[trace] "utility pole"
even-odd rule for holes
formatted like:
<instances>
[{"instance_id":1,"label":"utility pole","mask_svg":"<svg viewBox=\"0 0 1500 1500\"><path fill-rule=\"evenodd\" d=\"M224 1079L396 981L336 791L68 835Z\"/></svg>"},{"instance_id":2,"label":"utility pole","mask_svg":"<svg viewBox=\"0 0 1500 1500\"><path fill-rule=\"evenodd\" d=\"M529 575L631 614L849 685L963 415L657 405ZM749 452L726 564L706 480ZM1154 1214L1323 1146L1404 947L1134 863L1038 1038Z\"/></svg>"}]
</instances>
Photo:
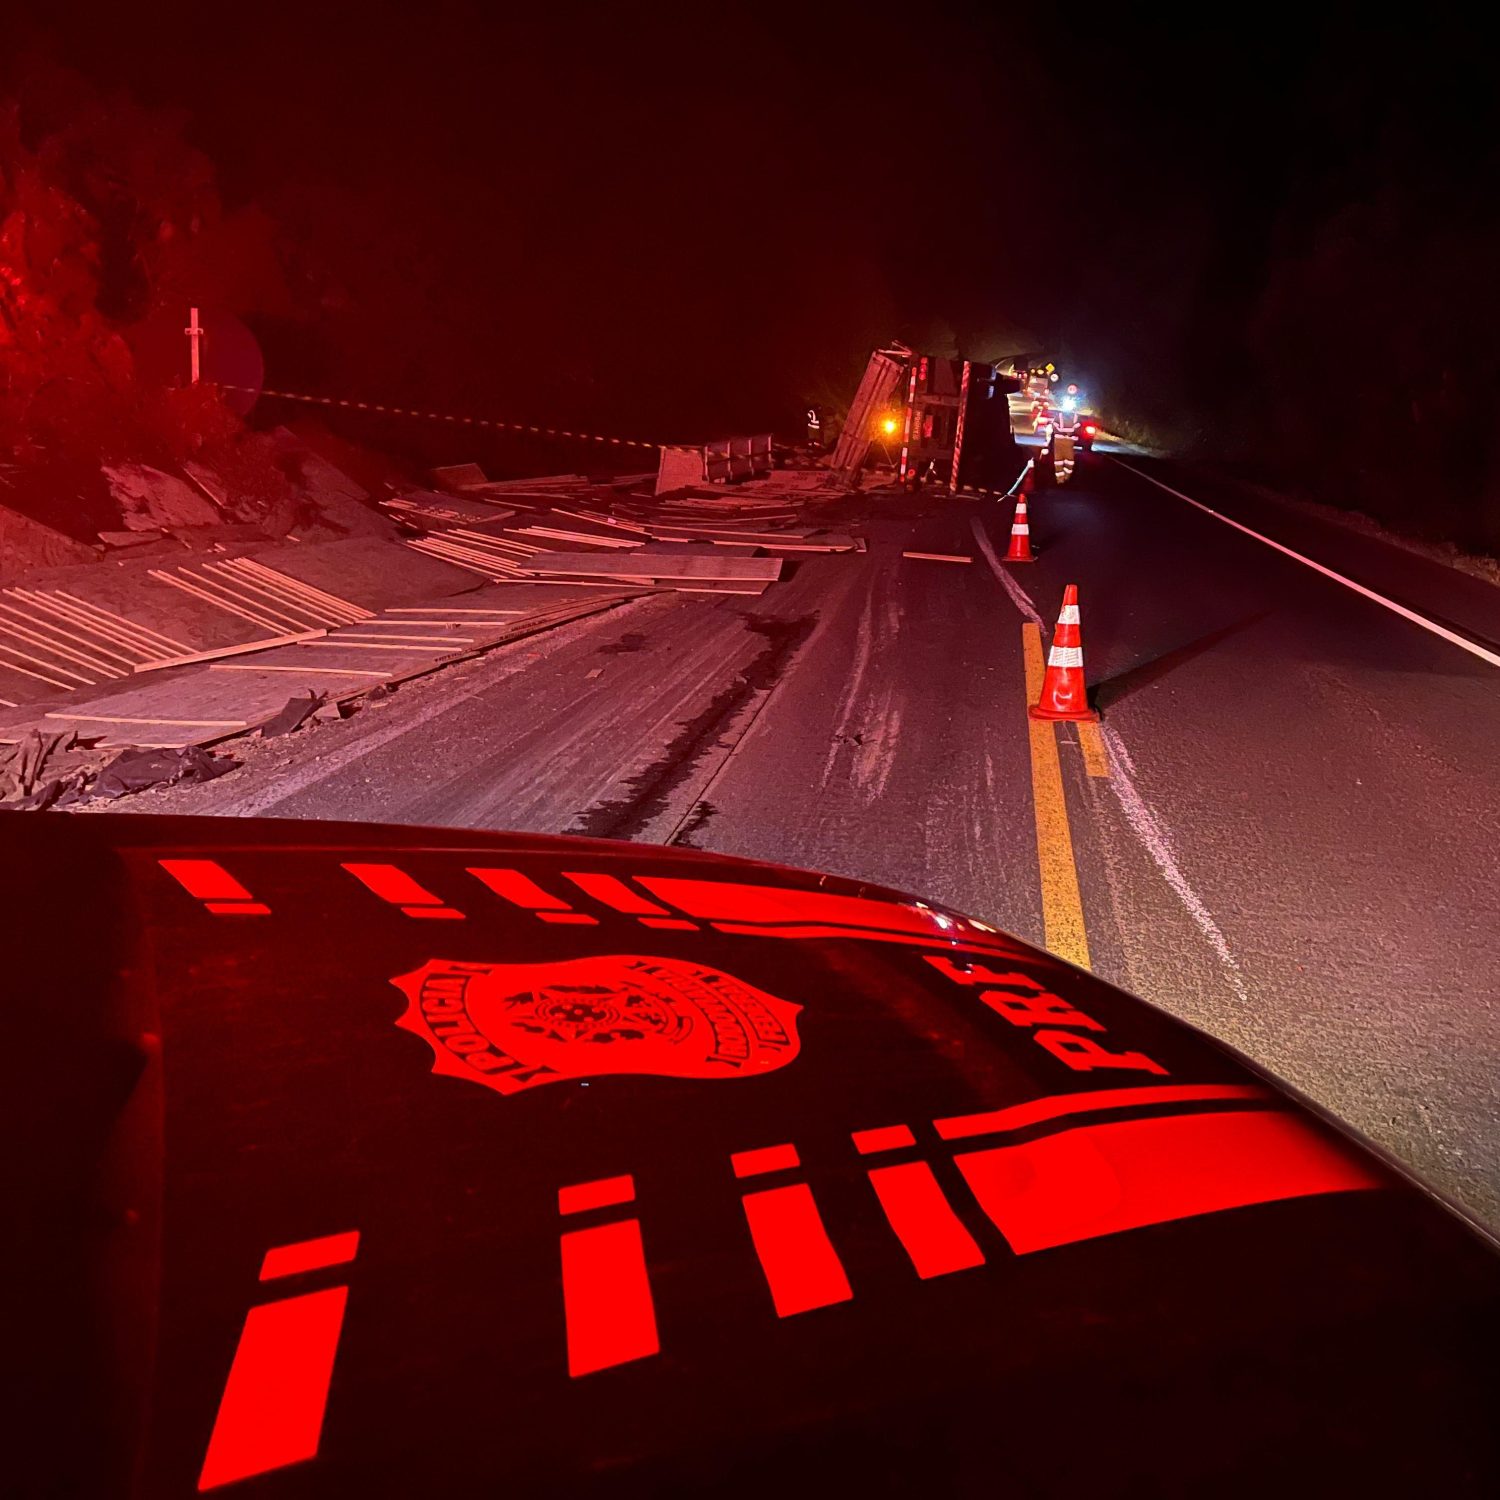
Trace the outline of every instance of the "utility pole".
<instances>
[{"instance_id":1,"label":"utility pole","mask_svg":"<svg viewBox=\"0 0 1500 1500\"><path fill-rule=\"evenodd\" d=\"M189 326L183 330L190 342L191 383L195 385L200 382L201 368L201 361L200 357L201 341L205 331L200 324L198 307L190 307L190 317Z\"/></svg>"}]
</instances>

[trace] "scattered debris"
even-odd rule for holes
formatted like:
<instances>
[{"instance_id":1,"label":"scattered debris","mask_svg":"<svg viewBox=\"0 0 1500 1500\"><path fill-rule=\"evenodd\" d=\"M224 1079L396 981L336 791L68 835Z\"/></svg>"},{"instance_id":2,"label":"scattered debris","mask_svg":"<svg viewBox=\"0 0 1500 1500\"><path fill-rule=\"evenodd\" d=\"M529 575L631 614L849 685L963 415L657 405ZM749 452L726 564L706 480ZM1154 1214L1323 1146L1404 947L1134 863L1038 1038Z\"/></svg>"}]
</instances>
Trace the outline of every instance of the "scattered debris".
<instances>
[{"instance_id":1,"label":"scattered debris","mask_svg":"<svg viewBox=\"0 0 1500 1500\"><path fill-rule=\"evenodd\" d=\"M33 729L17 745L0 747L0 804L7 806L24 805L38 789L42 772L55 755L68 750L78 743L77 731L63 730L46 733Z\"/></svg>"},{"instance_id":2,"label":"scattered debris","mask_svg":"<svg viewBox=\"0 0 1500 1500\"><path fill-rule=\"evenodd\" d=\"M124 526L129 531L157 531L164 527L212 526L221 519L219 509L185 481L144 463L127 462L101 466L111 493L119 507Z\"/></svg>"},{"instance_id":3,"label":"scattered debris","mask_svg":"<svg viewBox=\"0 0 1500 1500\"><path fill-rule=\"evenodd\" d=\"M197 745L178 748L130 748L122 751L100 770L90 789L91 795L99 798L114 799L155 786L194 784L211 780L235 768L238 763L232 757L216 755Z\"/></svg>"},{"instance_id":4,"label":"scattered debris","mask_svg":"<svg viewBox=\"0 0 1500 1500\"><path fill-rule=\"evenodd\" d=\"M310 690L306 695L293 695L279 712L261 724L259 732L262 739L281 736L293 732L314 716L323 707L327 700L325 693Z\"/></svg>"},{"instance_id":5,"label":"scattered debris","mask_svg":"<svg viewBox=\"0 0 1500 1500\"><path fill-rule=\"evenodd\" d=\"M903 551L902 556L906 558L968 564L973 562L972 556L939 554L916 551Z\"/></svg>"},{"instance_id":6,"label":"scattered debris","mask_svg":"<svg viewBox=\"0 0 1500 1500\"><path fill-rule=\"evenodd\" d=\"M487 478L481 466L475 463L464 463L434 468L431 472L433 479L439 484L461 489L474 485L482 485L488 483Z\"/></svg>"}]
</instances>

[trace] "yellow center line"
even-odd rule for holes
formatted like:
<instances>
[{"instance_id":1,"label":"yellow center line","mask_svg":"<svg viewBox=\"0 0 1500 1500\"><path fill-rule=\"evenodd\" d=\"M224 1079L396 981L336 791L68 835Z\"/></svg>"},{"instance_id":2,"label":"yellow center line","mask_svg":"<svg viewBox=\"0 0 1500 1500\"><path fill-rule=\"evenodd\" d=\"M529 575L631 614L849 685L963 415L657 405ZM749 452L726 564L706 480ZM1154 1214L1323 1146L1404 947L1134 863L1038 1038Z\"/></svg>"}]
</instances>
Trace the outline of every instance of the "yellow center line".
<instances>
[{"instance_id":1,"label":"yellow center line","mask_svg":"<svg viewBox=\"0 0 1500 1500\"><path fill-rule=\"evenodd\" d=\"M1086 970L1091 967L1083 911L1065 799L1054 724L1028 718L1033 794L1043 915L1045 947L1062 958ZM1039 701L1044 670L1040 629L1029 621L1022 628L1027 704Z\"/></svg>"},{"instance_id":2,"label":"yellow center line","mask_svg":"<svg viewBox=\"0 0 1500 1500\"><path fill-rule=\"evenodd\" d=\"M1098 722L1080 722L1077 726L1079 742L1086 771L1090 777L1105 778L1110 777L1110 765Z\"/></svg>"}]
</instances>

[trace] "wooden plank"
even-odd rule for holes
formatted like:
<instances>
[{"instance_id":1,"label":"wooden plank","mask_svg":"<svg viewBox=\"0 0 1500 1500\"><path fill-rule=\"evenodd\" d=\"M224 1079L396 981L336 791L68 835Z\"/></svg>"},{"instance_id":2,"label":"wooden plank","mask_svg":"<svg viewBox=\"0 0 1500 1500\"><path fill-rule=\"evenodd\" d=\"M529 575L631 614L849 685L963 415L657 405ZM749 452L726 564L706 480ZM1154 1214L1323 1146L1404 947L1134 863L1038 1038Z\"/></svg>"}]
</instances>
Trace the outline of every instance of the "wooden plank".
<instances>
[{"instance_id":1,"label":"wooden plank","mask_svg":"<svg viewBox=\"0 0 1500 1500\"><path fill-rule=\"evenodd\" d=\"M972 563L973 559L969 556L937 554L915 551L903 551L902 556L906 558L926 560L931 560L965 564Z\"/></svg>"},{"instance_id":2,"label":"wooden plank","mask_svg":"<svg viewBox=\"0 0 1500 1500\"><path fill-rule=\"evenodd\" d=\"M781 543L786 540L805 539L813 535L813 531L790 527L784 530L753 531L716 524L695 525L663 522L649 525L650 534L664 540L685 540L729 538L742 542Z\"/></svg>"},{"instance_id":3,"label":"wooden plank","mask_svg":"<svg viewBox=\"0 0 1500 1500\"><path fill-rule=\"evenodd\" d=\"M279 620L266 618L272 611L267 610L264 615L254 614L206 591L183 579L152 568L148 575L170 586L192 595L218 609L254 623L261 628L273 630L284 629L288 622L284 618Z\"/></svg>"},{"instance_id":4,"label":"wooden plank","mask_svg":"<svg viewBox=\"0 0 1500 1500\"><path fill-rule=\"evenodd\" d=\"M424 654L429 656L439 654L432 651L426 646L373 643L346 640L338 637L329 637L319 641L306 641L299 643L304 649L323 647L338 649L377 651Z\"/></svg>"},{"instance_id":5,"label":"wooden plank","mask_svg":"<svg viewBox=\"0 0 1500 1500\"><path fill-rule=\"evenodd\" d=\"M475 623L471 621L448 619L376 619L360 622L359 628L363 630L378 627L417 628L448 628ZM513 613L525 613L525 611L516 611Z\"/></svg>"},{"instance_id":6,"label":"wooden plank","mask_svg":"<svg viewBox=\"0 0 1500 1500\"><path fill-rule=\"evenodd\" d=\"M52 718L114 724L131 724L200 728L247 728L247 720L209 720L149 717L132 717L85 713L80 711L54 711L46 712L45 717Z\"/></svg>"},{"instance_id":7,"label":"wooden plank","mask_svg":"<svg viewBox=\"0 0 1500 1500\"><path fill-rule=\"evenodd\" d=\"M87 618L99 621L101 625L110 624L134 636L144 638L148 643L152 640L160 641L166 648L184 650L189 649L185 644L151 627L118 614L91 601L81 599L62 589L52 589L41 596L56 601L65 601L79 611ZM26 590L14 589L10 593L25 595Z\"/></svg>"},{"instance_id":8,"label":"wooden plank","mask_svg":"<svg viewBox=\"0 0 1500 1500\"><path fill-rule=\"evenodd\" d=\"M432 477L439 483L452 484L459 487L471 484L484 484L489 482L481 466L476 463L466 463L436 467L431 470Z\"/></svg>"},{"instance_id":9,"label":"wooden plank","mask_svg":"<svg viewBox=\"0 0 1500 1500\"><path fill-rule=\"evenodd\" d=\"M642 546L642 539L637 537L624 538L607 536L599 533L587 533L537 525L519 528L519 534L547 539L551 541L569 541L583 543L607 548L626 549Z\"/></svg>"},{"instance_id":10,"label":"wooden plank","mask_svg":"<svg viewBox=\"0 0 1500 1500\"><path fill-rule=\"evenodd\" d=\"M136 665L134 671L138 673L216 660L222 657L259 651L299 642L325 635L327 630L319 629L262 639L188 654L176 657L158 659Z\"/></svg>"},{"instance_id":11,"label":"wooden plank","mask_svg":"<svg viewBox=\"0 0 1500 1500\"><path fill-rule=\"evenodd\" d=\"M582 512L557 508L555 514L579 521L592 522L604 528L615 529L637 533L643 536L650 534L639 524L604 515L592 515Z\"/></svg>"},{"instance_id":12,"label":"wooden plank","mask_svg":"<svg viewBox=\"0 0 1500 1500\"><path fill-rule=\"evenodd\" d=\"M265 608L274 613L279 613L305 628L334 625L347 622L353 618L276 587L258 574L242 573L227 563L206 562L202 565L204 572L213 574L212 580L198 575L205 583L225 588L229 593L228 584L233 584L245 593L233 593L234 597L257 608Z\"/></svg>"},{"instance_id":13,"label":"wooden plank","mask_svg":"<svg viewBox=\"0 0 1500 1500\"><path fill-rule=\"evenodd\" d=\"M374 612L354 602L315 587L292 575L268 567L253 558L245 557L235 560L235 566L264 577L274 586L321 602L337 613L346 614L356 619L367 618Z\"/></svg>"},{"instance_id":14,"label":"wooden plank","mask_svg":"<svg viewBox=\"0 0 1500 1500\"><path fill-rule=\"evenodd\" d=\"M446 645L451 643L466 644L472 643L476 638L467 636L398 635L340 634L337 639L342 642L363 641L382 641L417 642L429 645Z\"/></svg>"},{"instance_id":15,"label":"wooden plank","mask_svg":"<svg viewBox=\"0 0 1500 1500\"><path fill-rule=\"evenodd\" d=\"M622 584L641 589L653 588L653 581L647 578L612 575L608 580L591 580L561 576L539 576L514 580L519 584L532 587L545 586L592 588L617 588Z\"/></svg>"},{"instance_id":16,"label":"wooden plank","mask_svg":"<svg viewBox=\"0 0 1500 1500\"><path fill-rule=\"evenodd\" d=\"M210 671L268 672L308 674L327 676L355 676L382 679L388 676L386 672L377 670L342 668L322 666L296 666L261 663L226 663L211 665Z\"/></svg>"},{"instance_id":17,"label":"wooden plank","mask_svg":"<svg viewBox=\"0 0 1500 1500\"><path fill-rule=\"evenodd\" d=\"M693 593L718 594L728 594L757 597L765 593L770 584L764 582L754 583L746 581L719 582L705 581L688 582L684 581L665 585L669 591Z\"/></svg>"},{"instance_id":18,"label":"wooden plank","mask_svg":"<svg viewBox=\"0 0 1500 1500\"><path fill-rule=\"evenodd\" d=\"M694 579L775 580L781 576L781 559L744 557L706 550L703 555L676 553L652 553L647 549L638 549L624 555L569 553L543 553L529 560L524 571L544 575L606 576L618 578L649 578L653 580Z\"/></svg>"}]
</instances>

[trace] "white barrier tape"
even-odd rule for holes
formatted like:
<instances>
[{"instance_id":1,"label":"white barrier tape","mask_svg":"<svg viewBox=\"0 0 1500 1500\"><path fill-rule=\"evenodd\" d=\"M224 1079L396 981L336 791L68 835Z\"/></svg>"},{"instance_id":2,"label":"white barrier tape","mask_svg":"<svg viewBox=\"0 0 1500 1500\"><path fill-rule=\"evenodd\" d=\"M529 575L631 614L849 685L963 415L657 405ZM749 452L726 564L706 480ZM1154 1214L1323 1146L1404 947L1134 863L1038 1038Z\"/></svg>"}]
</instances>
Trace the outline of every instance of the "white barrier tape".
<instances>
[{"instance_id":1,"label":"white barrier tape","mask_svg":"<svg viewBox=\"0 0 1500 1500\"><path fill-rule=\"evenodd\" d=\"M441 421L458 425L488 428L541 436L652 450L671 445L585 433L462 415L391 406L380 403L295 393L265 388L260 389L225 383L219 388L256 397L262 397L432 421Z\"/></svg>"}]
</instances>

